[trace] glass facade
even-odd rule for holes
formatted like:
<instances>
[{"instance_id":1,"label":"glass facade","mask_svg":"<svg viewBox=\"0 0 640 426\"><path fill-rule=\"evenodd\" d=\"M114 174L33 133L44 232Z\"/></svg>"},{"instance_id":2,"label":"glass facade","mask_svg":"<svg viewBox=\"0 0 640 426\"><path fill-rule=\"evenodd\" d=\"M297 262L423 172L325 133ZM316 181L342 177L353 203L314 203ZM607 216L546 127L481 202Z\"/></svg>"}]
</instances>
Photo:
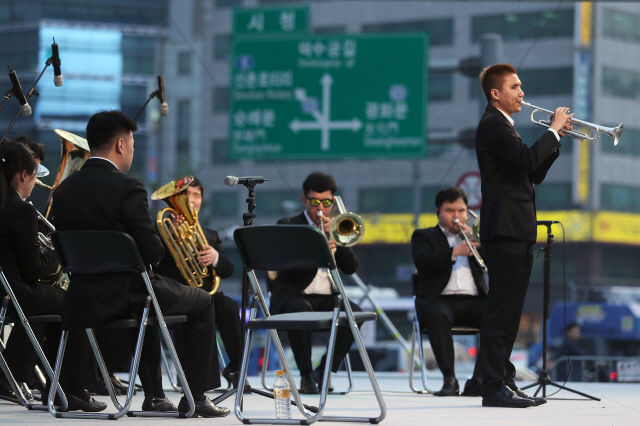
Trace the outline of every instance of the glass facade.
<instances>
[{"instance_id":1,"label":"glass facade","mask_svg":"<svg viewBox=\"0 0 640 426\"><path fill-rule=\"evenodd\" d=\"M571 5L568 9L555 11L549 10L538 12L514 13L509 13L496 15L478 16L472 18L472 42L479 42L483 34L488 33L497 33L502 35L505 42L528 40L539 38L543 39L565 37L572 37L574 29L573 9Z\"/></svg>"},{"instance_id":2,"label":"glass facade","mask_svg":"<svg viewBox=\"0 0 640 426\"><path fill-rule=\"evenodd\" d=\"M625 126L623 135L624 143L620 143L617 145L613 145L608 137L603 136L601 140L605 142L600 144L603 153L627 156L640 157L640 130L631 129Z\"/></svg>"},{"instance_id":3,"label":"glass facade","mask_svg":"<svg viewBox=\"0 0 640 426\"><path fill-rule=\"evenodd\" d=\"M600 204L602 210L629 212L640 212L640 188L631 186L611 184L601 184L601 197Z\"/></svg>"},{"instance_id":4,"label":"glass facade","mask_svg":"<svg viewBox=\"0 0 640 426\"><path fill-rule=\"evenodd\" d=\"M404 213L413 211L413 188L408 187L406 188L375 188L371 189L367 188L360 190L360 208L357 212L366 213Z\"/></svg>"},{"instance_id":5,"label":"glass facade","mask_svg":"<svg viewBox=\"0 0 640 426\"><path fill-rule=\"evenodd\" d=\"M603 94L607 96L630 99L640 99L640 73L636 71L618 69L607 67L602 67L602 80L601 82Z\"/></svg>"},{"instance_id":6,"label":"glass facade","mask_svg":"<svg viewBox=\"0 0 640 426\"><path fill-rule=\"evenodd\" d=\"M362 26L362 33L378 33L401 32L425 32L429 33L430 46L444 46L453 44L453 19L447 18L445 19L425 20L384 23L366 24Z\"/></svg>"},{"instance_id":7,"label":"glass facade","mask_svg":"<svg viewBox=\"0 0 640 426\"><path fill-rule=\"evenodd\" d=\"M603 10L603 35L607 38L623 41L634 42L640 42L640 15L608 9Z\"/></svg>"}]
</instances>

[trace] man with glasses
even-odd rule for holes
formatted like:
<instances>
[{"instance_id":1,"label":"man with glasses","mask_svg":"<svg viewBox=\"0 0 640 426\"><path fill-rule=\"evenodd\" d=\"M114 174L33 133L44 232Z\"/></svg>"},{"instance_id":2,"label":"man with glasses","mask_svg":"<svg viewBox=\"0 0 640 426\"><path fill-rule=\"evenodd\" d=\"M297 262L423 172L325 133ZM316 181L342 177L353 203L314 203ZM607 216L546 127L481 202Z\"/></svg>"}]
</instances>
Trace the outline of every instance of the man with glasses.
<instances>
[{"instance_id":1,"label":"man with glasses","mask_svg":"<svg viewBox=\"0 0 640 426\"><path fill-rule=\"evenodd\" d=\"M280 272L271 282L271 297L270 310L272 314L321 311L332 311L334 306L334 295L325 267L316 269L304 269ZM323 231L328 234L331 221L329 215L334 203L334 195L337 190L336 182L332 176L319 172L313 172L304 180L301 200L306 209L299 215L279 220L277 224L309 225L318 228L323 227ZM310 331L288 331L288 336L301 377L300 393L317 394L321 388L326 358L326 352L317 368L313 370L311 360L312 338ZM329 240L328 244L335 257L337 266L346 274L353 274L359 265L352 248L337 246L335 240ZM332 372L337 372L342 361L350 349L354 339L349 327L345 326L338 329L334 357L331 368ZM361 312L360 307L349 300L353 312ZM318 212L322 213L322 225ZM329 391L333 390L329 383Z\"/></svg>"}]
</instances>

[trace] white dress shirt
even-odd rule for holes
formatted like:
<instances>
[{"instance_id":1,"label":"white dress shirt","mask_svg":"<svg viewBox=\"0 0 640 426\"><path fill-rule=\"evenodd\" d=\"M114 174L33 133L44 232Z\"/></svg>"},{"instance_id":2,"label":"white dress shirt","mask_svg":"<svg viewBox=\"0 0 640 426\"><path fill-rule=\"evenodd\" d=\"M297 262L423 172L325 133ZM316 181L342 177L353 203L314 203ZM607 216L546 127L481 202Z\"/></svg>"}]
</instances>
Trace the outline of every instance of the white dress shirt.
<instances>
[{"instance_id":1,"label":"white dress shirt","mask_svg":"<svg viewBox=\"0 0 640 426\"><path fill-rule=\"evenodd\" d=\"M305 294L312 294L331 295L331 284L328 277L328 270L325 268L318 268L317 273L312 282L307 286L303 292ZM304 214L310 227L311 226L317 227L310 217L308 215L305 209Z\"/></svg>"},{"instance_id":2,"label":"white dress shirt","mask_svg":"<svg viewBox=\"0 0 640 426\"><path fill-rule=\"evenodd\" d=\"M454 263L449 281L440 295L467 295L476 296L478 295L478 291L474 281L469 262L469 258L466 256L457 256ZM454 247L462 242L462 238L447 231L440 225L438 225L447 238L450 247Z\"/></svg>"}]
</instances>

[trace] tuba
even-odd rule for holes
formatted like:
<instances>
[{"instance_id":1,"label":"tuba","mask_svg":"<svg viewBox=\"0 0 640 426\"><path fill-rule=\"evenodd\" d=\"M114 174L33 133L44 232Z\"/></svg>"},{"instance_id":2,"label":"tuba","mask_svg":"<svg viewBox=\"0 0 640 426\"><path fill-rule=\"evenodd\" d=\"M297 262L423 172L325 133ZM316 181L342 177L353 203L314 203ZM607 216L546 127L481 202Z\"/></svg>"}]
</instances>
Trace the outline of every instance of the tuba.
<instances>
[{"instance_id":1,"label":"tuba","mask_svg":"<svg viewBox=\"0 0 640 426\"><path fill-rule=\"evenodd\" d=\"M335 201L339 214L331 219L329 238L335 240L338 245L348 247L355 245L360 242L364 235L365 228L364 226L364 222L360 216L354 213L347 212L343 202L340 196L335 196Z\"/></svg>"},{"instance_id":2,"label":"tuba","mask_svg":"<svg viewBox=\"0 0 640 426\"><path fill-rule=\"evenodd\" d=\"M217 291L220 284L220 278L213 268L209 269L197 260L198 253L208 244L205 236L198 222L197 214L188 199L187 188L194 178L193 176L186 176L176 181L169 182L154 192L151 196L151 200L163 200L171 207L166 207L158 212L157 219L158 229L181 273L190 286L201 288L203 284L203 279L211 273L213 277L213 285L209 293L213 294Z\"/></svg>"},{"instance_id":3,"label":"tuba","mask_svg":"<svg viewBox=\"0 0 640 426\"><path fill-rule=\"evenodd\" d=\"M52 204L53 194L56 188L64 179L82 168L85 162L90 156L90 149L86 139L69 132L58 129L53 130L59 137L61 144L61 156L59 168L54 182L52 186L44 184L38 180L35 182L39 185L51 190L44 212L44 217L50 220L52 219Z\"/></svg>"}]
</instances>

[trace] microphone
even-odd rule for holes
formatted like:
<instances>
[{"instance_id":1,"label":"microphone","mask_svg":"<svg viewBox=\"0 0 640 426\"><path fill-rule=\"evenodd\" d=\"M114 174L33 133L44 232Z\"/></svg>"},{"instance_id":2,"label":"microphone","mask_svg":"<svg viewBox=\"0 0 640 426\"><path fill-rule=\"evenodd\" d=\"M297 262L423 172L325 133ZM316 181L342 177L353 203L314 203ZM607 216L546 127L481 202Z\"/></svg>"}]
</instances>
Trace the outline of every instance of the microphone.
<instances>
[{"instance_id":1,"label":"microphone","mask_svg":"<svg viewBox=\"0 0 640 426\"><path fill-rule=\"evenodd\" d=\"M61 63L59 55L58 46L54 37L54 41L51 46L52 48L52 63L54 70L54 83L57 88L63 85L63 78L61 74L61 69L60 67Z\"/></svg>"},{"instance_id":2,"label":"microphone","mask_svg":"<svg viewBox=\"0 0 640 426\"><path fill-rule=\"evenodd\" d=\"M560 223L559 221L551 220L537 220L537 225L540 226L542 225L547 226L551 226L552 224L556 224Z\"/></svg>"},{"instance_id":3,"label":"microphone","mask_svg":"<svg viewBox=\"0 0 640 426\"><path fill-rule=\"evenodd\" d=\"M257 184L261 184L268 180L261 176L254 176L242 177L228 176L224 178L224 183L229 186L233 186L238 184L245 185L251 182Z\"/></svg>"},{"instance_id":4,"label":"microphone","mask_svg":"<svg viewBox=\"0 0 640 426\"><path fill-rule=\"evenodd\" d=\"M12 90L14 96L18 99L21 106L21 111L24 116L28 116L32 114L32 110L28 103L15 71L11 69L9 64L9 76L13 85Z\"/></svg>"},{"instance_id":5,"label":"microphone","mask_svg":"<svg viewBox=\"0 0 640 426\"><path fill-rule=\"evenodd\" d=\"M158 79L159 92L160 110L161 116L167 116L169 111L169 108L166 99L164 83L164 76L159 74Z\"/></svg>"}]
</instances>

